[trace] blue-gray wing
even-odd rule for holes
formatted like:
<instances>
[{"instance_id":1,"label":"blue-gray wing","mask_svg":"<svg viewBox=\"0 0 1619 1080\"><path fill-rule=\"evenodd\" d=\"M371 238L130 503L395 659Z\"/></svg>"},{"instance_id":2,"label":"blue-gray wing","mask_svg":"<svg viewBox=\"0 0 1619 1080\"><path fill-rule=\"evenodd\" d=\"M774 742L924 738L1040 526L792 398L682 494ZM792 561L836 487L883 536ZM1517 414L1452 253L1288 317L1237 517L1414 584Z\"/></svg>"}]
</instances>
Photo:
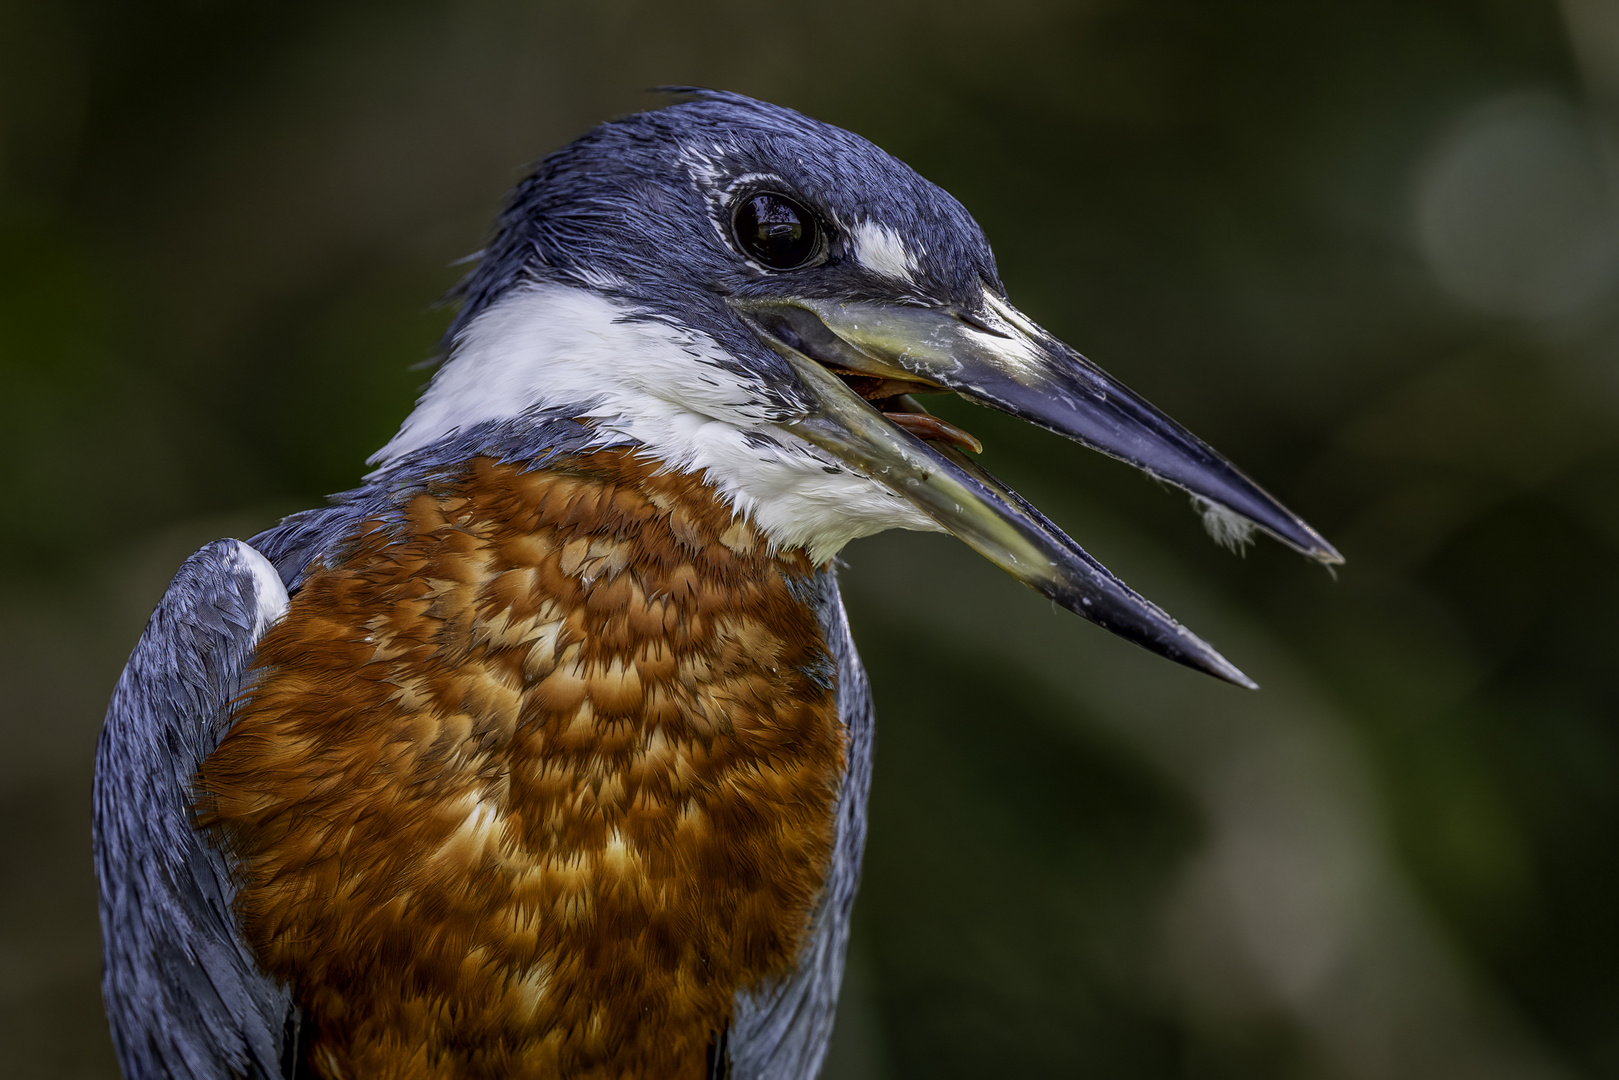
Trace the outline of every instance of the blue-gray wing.
<instances>
[{"instance_id":1,"label":"blue-gray wing","mask_svg":"<svg viewBox=\"0 0 1619 1080\"><path fill-rule=\"evenodd\" d=\"M201 761L217 746L262 633L286 611L289 596L278 573L258 551L238 540L220 540L201 549L183 564L145 629L114 692L98 747L94 799L94 843L105 951L103 991L117 1054L127 1079L217 1080L222 1077L277 1078L290 1075L298 1015L287 991L261 972L238 934L231 909L234 892L225 858L194 829L191 804L193 778Z\"/></svg>"},{"instance_id":2,"label":"blue-gray wing","mask_svg":"<svg viewBox=\"0 0 1619 1080\"><path fill-rule=\"evenodd\" d=\"M866 830L866 812L873 744L873 718L869 686L851 636L834 572L830 568L817 577L816 610L831 653L831 676L836 678L838 709L846 734L846 769L840 788L833 863L816 912L810 938L795 973L780 982L738 994L725 1045L729 1055L729 1080L811 1080L818 1074L830 1040L847 949L850 914L857 889Z\"/></svg>"}]
</instances>

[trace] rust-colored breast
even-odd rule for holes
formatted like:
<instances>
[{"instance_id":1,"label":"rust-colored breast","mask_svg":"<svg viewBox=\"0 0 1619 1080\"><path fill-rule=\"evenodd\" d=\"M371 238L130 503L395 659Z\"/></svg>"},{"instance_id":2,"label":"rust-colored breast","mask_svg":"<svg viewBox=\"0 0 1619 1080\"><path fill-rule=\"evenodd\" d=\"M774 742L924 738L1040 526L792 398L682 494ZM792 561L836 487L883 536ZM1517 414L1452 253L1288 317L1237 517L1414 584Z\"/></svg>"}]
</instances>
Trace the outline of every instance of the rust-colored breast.
<instances>
[{"instance_id":1,"label":"rust-colored breast","mask_svg":"<svg viewBox=\"0 0 1619 1080\"><path fill-rule=\"evenodd\" d=\"M843 745L820 627L791 587L813 570L798 553L775 553L692 476L659 475L624 452L598 452L561 469L528 472L480 458L454 483L413 500L404 530L369 527L342 565L315 569L259 650L259 678L230 733L199 773L202 818L242 861L239 917L266 970L289 981L316 1030L309 1065L322 1077L702 1077L709 1041L727 1020L735 991L793 969L830 861Z\"/></svg>"}]
</instances>

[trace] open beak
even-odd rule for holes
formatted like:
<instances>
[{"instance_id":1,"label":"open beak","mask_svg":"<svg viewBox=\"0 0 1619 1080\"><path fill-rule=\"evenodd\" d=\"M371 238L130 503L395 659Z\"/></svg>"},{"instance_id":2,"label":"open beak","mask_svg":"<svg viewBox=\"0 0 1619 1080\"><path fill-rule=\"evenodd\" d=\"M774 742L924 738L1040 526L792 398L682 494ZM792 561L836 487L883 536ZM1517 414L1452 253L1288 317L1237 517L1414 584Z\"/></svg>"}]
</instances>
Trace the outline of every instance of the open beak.
<instances>
[{"instance_id":1,"label":"open beak","mask_svg":"<svg viewBox=\"0 0 1619 1080\"><path fill-rule=\"evenodd\" d=\"M1012 414L1139 467L1325 564L1341 563L1341 556L1323 538L1196 437L1004 302L988 293L984 310L970 313L942 308L830 300L732 298L732 303L765 342L787 359L816 403L814 412L786 424L787 429L889 487L998 566L1058 604L1161 655L1243 687L1256 686L1211 647L1116 578L1022 498L979 468L957 448L978 449L970 435L925 413L908 395L945 390Z\"/></svg>"}]
</instances>

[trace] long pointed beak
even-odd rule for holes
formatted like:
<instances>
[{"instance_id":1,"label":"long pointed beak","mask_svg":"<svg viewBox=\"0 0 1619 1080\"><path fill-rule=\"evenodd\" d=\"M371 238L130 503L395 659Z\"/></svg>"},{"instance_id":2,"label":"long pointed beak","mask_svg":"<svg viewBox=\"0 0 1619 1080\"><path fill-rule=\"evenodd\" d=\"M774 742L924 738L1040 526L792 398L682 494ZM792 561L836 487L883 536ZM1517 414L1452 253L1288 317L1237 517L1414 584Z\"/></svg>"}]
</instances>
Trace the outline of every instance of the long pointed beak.
<instances>
[{"instance_id":1,"label":"long pointed beak","mask_svg":"<svg viewBox=\"0 0 1619 1080\"><path fill-rule=\"evenodd\" d=\"M983 311L972 314L935 308L821 300L771 301L754 309L761 326L796 337L809 356L835 368L866 376L906 379L957 392L966 399L1004 411L1135 466L1247 521L1299 552L1330 566L1344 560L1324 538L1200 439L1001 299L987 293Z\"/></svg>"},{"instance_id":2,"label":"long pointed beak","mask_svg":"<svg viewBox=\"0 0 1619 1080\"><path fill-rule=\"evenodd\" d=\"M1028 503L950 447L920 439L867 403L915 391L952 390L969 399L1007 412L1133 464L1255 525L1301 552L1327 564L1343 561L1332 545L1197 438L996 297L982 311L970 314L935 308L809 299L732 299L759 335L789 362L816 403L816 410L786 427L889 487L992 562L1062 606L1161 655L1243 687L1256 685L1215 650L1117 579Z\"/></svg>"}]
</instances>

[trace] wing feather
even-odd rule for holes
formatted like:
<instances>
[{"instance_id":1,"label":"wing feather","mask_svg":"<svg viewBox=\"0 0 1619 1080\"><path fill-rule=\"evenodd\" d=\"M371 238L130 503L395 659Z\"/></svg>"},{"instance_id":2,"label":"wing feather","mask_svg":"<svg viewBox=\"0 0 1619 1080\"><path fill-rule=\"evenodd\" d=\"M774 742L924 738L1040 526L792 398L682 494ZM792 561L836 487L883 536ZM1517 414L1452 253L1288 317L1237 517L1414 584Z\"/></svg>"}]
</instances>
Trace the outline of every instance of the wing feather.
<instances>
[{"instance_id":1,"label":"wing feather","mask_svg":"<svg viewBox=\"0 0 1619 1080\"><path fill-rule=\"evenodd\" d=\"M785 980L738 994L726 1042L732 1080L811 1080L818 1074L830 1040L848 943L849 919L857 888L866 830L866 813L873 741L873 716L869 685L850 633L834 570L828 569L819 576L814 601L827 642L836 679L839 716L845 728L847 766L840 789L833 861L797 971Z\"/></svg>"},{"instance_id":2,"label":"wing feather","mask_svg":"<svg viewBox=\"0 0 1619 1080\"><path fill-rule=\"evenodd\" d=\"M287 991L261 972L237 933L231 907L235 891L224 855L205 843L192 824L192 782L199 764L218 744L262 633L285 612L289 596L278 572L257 550L238 540L221 540L204 547L185 561L145 628L115 689L98 747L94 799L94 843L105 951L103 990L118 1056L127 1079L216 1080L221 1077L274 1078L290 1075L290 1042L296 1042L298 1015Z\"/></svg>"}]
</instances>

